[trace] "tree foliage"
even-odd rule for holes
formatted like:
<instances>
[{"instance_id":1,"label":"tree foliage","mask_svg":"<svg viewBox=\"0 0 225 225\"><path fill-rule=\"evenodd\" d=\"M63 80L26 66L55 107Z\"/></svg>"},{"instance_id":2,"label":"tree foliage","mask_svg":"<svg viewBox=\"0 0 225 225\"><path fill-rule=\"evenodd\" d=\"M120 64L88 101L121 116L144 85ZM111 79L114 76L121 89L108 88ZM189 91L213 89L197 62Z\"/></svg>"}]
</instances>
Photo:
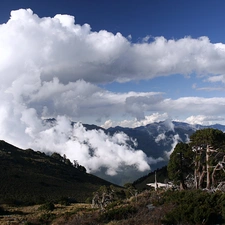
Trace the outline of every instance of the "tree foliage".
<instances>
[{"instance_id":1,"label":"tree foliage","mask_svg":"<svg viewBox=\"0 0 225 225\"><path fill-rule=\"evenodd\" d=\"M190 143L192 147L205 147L208 145L212 146L215 148L223 148L225 143L225 134L220 130L211 128L208 128L204 129L198 130L190 136Z\"/></svg>"},{"instance_id":2,"label":"tree foliage","mask_svg":"<svg viewBox=\"0 0 225 225\"><path fill-rule=\"evenodd\" d=\"M176 183L180 183L180 188L185 188L185 183L187 176L193 177L193 183L196 188L205 188L209 189L213 187L217 183L216 180L220 179L216 173L217 171L223 169L223 162L225 166L225 134L221 131L217 129L208 128L206 129L198 130L190 136L190 143L178 143L170 157L168 165L168 174L170 179Z\"/></svg>"},{"instance_id":3,"label":"tree foliage","mask_svg":"<svg viewBox=\"0 0 225 225\"><path fill-rule=\"evenodd\" d=\"M184 185L185 179L185 178L188 174L193 172L194 168L193 167L193 153L189 145L181 142L177 144L173 152L170 157L170 161L169 161L167 169L168 169L168 174L169 178L175 182L177 184L179 183L181 188L184 189L185 187L185 183Z\"/></svg>"}]
</instances>

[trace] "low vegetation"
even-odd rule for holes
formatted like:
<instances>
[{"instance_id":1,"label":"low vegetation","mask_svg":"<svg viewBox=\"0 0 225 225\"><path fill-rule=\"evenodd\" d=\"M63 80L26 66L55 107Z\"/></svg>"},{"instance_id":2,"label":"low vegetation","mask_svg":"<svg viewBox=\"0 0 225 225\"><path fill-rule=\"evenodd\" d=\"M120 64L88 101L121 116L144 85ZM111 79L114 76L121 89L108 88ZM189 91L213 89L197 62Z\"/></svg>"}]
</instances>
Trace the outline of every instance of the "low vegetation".
<instances>
[{"instance_id":1,"label":"low vegetation","mask_svg":"<svg viewBox=\"0 0 225 225\"><path fill-rule=\"evenodd\" d=\"M192 225L203 224L207 225L216 224L225 224L225 193L222 192L210 193L200 190L178 191L159 191L157 192L148 190L138 194L137 196L113 201L108 206L103 209L97 207L93 208L91 204L73 203L69 205L54 204L54 205L47 203L40 205L22 207L13 207L4 205L5 214L0 217L0 225L8 224L9 221L20 222L21 224L38 225L48 224L51 225L101 225L105 224L110 225L148 225L156 225L163 224L168 225L172 224L176 225L180 224L185 225Z\"/></svg>"},{"instance_id":2,"label":"low vegetation","mask_svg":"<svg viewBox=\"0 0 225 225\"><path fill-rule=\"evenodd\" d=\"M185 191L165 192L162 197L163 201L161 204L163 203L164 207L168 206L171 209L167 212L162 220L164 224L195 224L225 224L225 194L221 192L209 193L205 191L197 190L188 190L190 191Z\"/></svg>"}]
</instances>

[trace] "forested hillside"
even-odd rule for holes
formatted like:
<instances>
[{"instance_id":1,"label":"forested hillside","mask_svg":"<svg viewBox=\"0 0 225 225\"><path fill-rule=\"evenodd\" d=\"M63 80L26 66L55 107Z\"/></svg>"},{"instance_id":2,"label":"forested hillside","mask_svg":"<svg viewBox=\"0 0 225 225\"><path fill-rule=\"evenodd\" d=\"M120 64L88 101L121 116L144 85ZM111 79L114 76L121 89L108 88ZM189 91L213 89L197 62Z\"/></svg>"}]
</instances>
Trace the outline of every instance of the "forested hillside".
<instances>
[{"instance_id":1,"label":"forested hillside","mask_svg":"<svg viewBox=\"0 0 225 225\"><path fill-rule=\"evenodd\" d=\"M64 156L60 156L57 152L49 156L44 153L34 151L30 149L24 150L18 148L3 141L0 141L0 198L0 202L28 204L39 203L54 200L58 200L62 198L70 198L71 201L80 202L84 202L88 197L92 197L93 192L103 185L108 186L112 184L93 175L86 173L85 168L77 163L78 162L73 163Z\"/></svg>"}]
</instances>

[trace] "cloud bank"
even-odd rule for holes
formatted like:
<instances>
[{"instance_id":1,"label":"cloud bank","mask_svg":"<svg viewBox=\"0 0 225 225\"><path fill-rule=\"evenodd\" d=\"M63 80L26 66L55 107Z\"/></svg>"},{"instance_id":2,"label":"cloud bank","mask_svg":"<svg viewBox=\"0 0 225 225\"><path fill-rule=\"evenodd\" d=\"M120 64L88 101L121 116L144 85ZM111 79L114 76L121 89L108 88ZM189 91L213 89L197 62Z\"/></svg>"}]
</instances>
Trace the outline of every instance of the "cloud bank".
<instances>
[{"instance_id":1,"label":"cloud bank","mask_svg":"<svg viewBox=\"0 0 225 225\"><path fill-rule=\"evenodd\" d=\"M148 162L148 159L144 152L140 150L134 150L126 143L129 141L133 141L135 145L136 143L123 133L117 133L110 137L101 130L86 130L81 123L75 123L72 128L71 121L64 117L58 117L55 124L36 134L30 145L34 146L38 150L47 152L52 151L56 151L62 155L64 154L70 158L82 163L89 172L96 172L102 167L107 168L106 173L111 176L115 175L126 166L132 166L142 172L150 169Z\"/></svg>"},{"instance_id":2,"label":"cloud bank","mask_svg":"<svg viewBox=\"0 0 225 225\"><path fill-rule=\"evenodd\" d=\"M102 30L98 32L92 31L89 24L80 25L75 23L75 17L68 15L57 15L53 18L49 17L40 18L29 9L21 9L16 11L12 11L10 19L4 24L0 25L0 74L1 90L4 94L3 98L12 99L16 102L20 101L29 108L34 108L39 116L52 117L59 115L66 115L79 121L86 120L91 117L94 121L102 121L111 120L112 115L121 120L121 116L138 121L147 121L148 117L158 113L162 115L166 113L174 118L185 111L186 118L192 116L207 114L207 116L217 115L222 116L221 108L225 103L224 98L212 98L186 97L175 99L165 98L165 93L155 92L142 92L114 93L98 87L97 85L113 82L123 82L152 79L161 76L171 76L175 74L182 74L186 76L193 76L193 72L209 82L223 82L225 70L224 62L225 58L225 45L221 43L212 44L206 36L195 39L187 37L177 40L167 40L163 37L157 37L152 40L148 39L140 43L133 43L119 33L115 34Z\"/></svg>"},{"instance_id":3,"label":"cloud bank","mask_svg":"<svg viewBox=\"0 0 225 225\"><path fill-rule=\"evenodd\" d=\"M57 15L52 18L48 17L40 18L29 9L21 9L16 11L11 11L11 16L6 24L2 24L0 29L1 35L1 40L0 44L1 52L0 57L1 61L0 65L1 71L8 71L10 63L16 66L16 71L23 71L29 62L33 62L39 69L41 73L41 80L49 81L56 77L64 84L82 79L88 82L96 84L115 81L124 82L132 80L149 79L159 76L165 76L175 74L182 74L189 75L194 72L200 75L216 75L218 80L218 75L224 75L225 46L221 43L211 44L208 37L201 37L197 39L187 37L177 40L167 40L163 37L155 37L152 42L132 43L126 38L119 33L115 34L102 30L98 32L91 31L90 25L86 24L83 25L75 24L75 17L67 15ZM16 78L16 74L9 77L8 83Z\"/></svg>"},{"instance_id":4,"label":"cloud bank","mask_svg":"<svg viewBox=\"0 0 225 225\"><path fill-rule=\"evenodd\" d=\"M91 171L97 170L108 165L107 173L113 175L117 173L123 165L133 166L142 171L149 169L148 162L153 163L154 159L147 159L145 154L141 151L135 151L125 144L128 137L121 134L110 137L99 131L87 131L79 124L72 128L68 125L70 120L87 123L99 121L105 127L119 125L133 127L170 118L178 118L180 114L190 122L205 121L207 117L214 121L224 121L224 115L225 98L184 97L176 99L165 98L165 93L152 91L146 92L112 92L100 87L99 85L114 82L126 82L153 79L160 76L171 76L175 74L181 74L185 76L193 76L194 73L212 83L219 82L224 83L225 65L225 45L221 43L212 44L207 36L194 39L188 36L178 40L167 40L163 37L157 37L152 40L146 37L139 43L133 43L119 33L114 34L104 30L92 31L89 24L80 25L75 23L75 17L68 15L59 15L41 18L30 9L21 9L12 12L8 21L0 26L0 138L22 147L30 147L47 151L65 152L70 159L76 159ZM53 118L59 118L59 123L51 127L43 124L43 118ZM88 146L93 150L92 158L88 150ZM200 119L199 115L204 115Z\"/></svg>"}]
</instances>

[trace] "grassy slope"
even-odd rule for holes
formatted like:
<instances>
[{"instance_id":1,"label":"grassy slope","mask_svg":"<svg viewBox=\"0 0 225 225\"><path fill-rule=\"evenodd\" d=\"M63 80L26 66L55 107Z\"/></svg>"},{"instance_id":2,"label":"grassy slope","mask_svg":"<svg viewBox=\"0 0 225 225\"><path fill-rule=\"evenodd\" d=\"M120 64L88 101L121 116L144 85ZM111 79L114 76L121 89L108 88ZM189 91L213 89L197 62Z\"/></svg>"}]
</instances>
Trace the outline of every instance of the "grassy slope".
<instances>
[{"instance_id":1,"label":"grassy slope","mask_svg":"<svg viewBox=\"0 0 225 225\"><path fill-rule=\"evenodd\" d=\"M29 203L40 203L47 200L54 200L59 199L62 197L69 197L79 202L84 202L89 197L91 197L93 192L103 185L111 185L111 183L90 174L88 174L77 169L71 165L67 165L61 161L40 152L36 152L32 150L23 150L18 148L3 141L0 141L0 203L14 201L14 200Z\"/></svg>"}]
</instances>

